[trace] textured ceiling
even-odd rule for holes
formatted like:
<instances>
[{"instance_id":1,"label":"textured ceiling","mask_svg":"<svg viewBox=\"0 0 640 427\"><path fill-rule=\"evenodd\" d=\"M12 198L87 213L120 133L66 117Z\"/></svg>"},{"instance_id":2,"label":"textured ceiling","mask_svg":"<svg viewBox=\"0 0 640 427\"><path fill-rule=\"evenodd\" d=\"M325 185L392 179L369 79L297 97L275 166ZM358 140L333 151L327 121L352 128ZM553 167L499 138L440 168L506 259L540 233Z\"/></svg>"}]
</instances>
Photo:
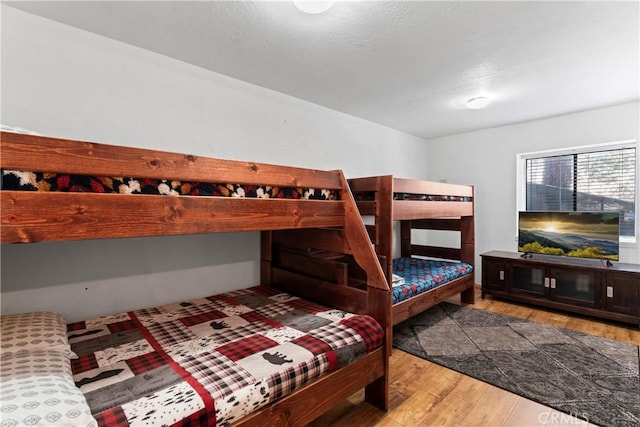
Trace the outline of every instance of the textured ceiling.
<instances>
[{"instance_id":1,"label":"textured ceiling","mask_svg":"<svg viewBox=\"0 0 640 427\"><path fill-rule=\"evenodd\" d=\"M572 1L420 2L354 1L337 3L322 15L305 15L287 1L272 2L100 1L52 1L46 2L3 2L13 7L187 62L211 70L425 138L509 124L638 100L640 73L639 2ZM484 110L465 110L465 100L486 93L495 101Z\"/></svg>"}]
</instances>

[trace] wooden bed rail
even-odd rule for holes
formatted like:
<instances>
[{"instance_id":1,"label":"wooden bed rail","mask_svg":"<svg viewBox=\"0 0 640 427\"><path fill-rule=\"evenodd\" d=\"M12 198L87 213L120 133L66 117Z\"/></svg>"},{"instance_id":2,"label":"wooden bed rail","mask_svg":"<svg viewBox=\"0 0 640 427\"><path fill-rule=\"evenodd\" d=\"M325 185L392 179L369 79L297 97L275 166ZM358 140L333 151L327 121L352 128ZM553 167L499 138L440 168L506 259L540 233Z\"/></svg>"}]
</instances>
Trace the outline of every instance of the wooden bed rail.
<instances>
[{"instance_id":1,"label":"wooden bed rail","mask_svg":"<svg viewBox=\"0 0 640 427\"><path fill-rule=\"evenodd\" d=\"M325 171L222 159L146 149L78 141L0 131L1 169L35 172L52 172L68 174L103 176L123 176L127 177L240 184L256 184L277 186L314 187L328 189L341 189L340 175L334 171Z\"/></svg>"},{"instance_id":2,"label":"wooden bed rail","mask_svg":"<svg viewBox=\"0 0 640 427\"><path fill-rule=\"evenodd\" d=\"M436 182L415 180L399 178L394 178L393 185L394 192L399 193L424 194L469 197L473 197L473 188L469 186L456 184Z\"/></svg>"},{"instance_id":3,"label":"wooden bed rail","mask_svg":"<svg viewBox=\"0 0 640 427\"><path fill-rule=\"evenodd\" d=\"M401 221L401 250L402 256L409 256L413 255L454 260L459 260L469 264L474 265L475 261L475 240L474 219L472 215L459 218L433 219L425 219ZM411 229L428 230L460 231L460 247L454 248L412 244Z\"/></svg>"},{"instance_id":4,"label":"wooden bed rail","mask_svg":"<svg viewBox=\"0 0 640 427\"><path fill-rule=\"evenodd\" d=\"M273 199L258 199L203 196L175 196L107 193L18 191L3 189L1 193L1 243L10 243L131 237L296 228L344 226L345 221L345 203L338 200ZM218 159L143 149L85 142L6 132L0 132L0 167L4 170L79 175L98 177L130 177L138 179L185 180L189 182L281 186L322 189L340 192L343 188L342 176L338 171L324 171Z\"/></svg>"},{"instance_id":5,"label":"wooden bed rail","mask_svg":"<svg viewBox=\"0 0 640 427\"><path fill-rule=\"evenodd\" d=\"M349 185L352 192L357 193L357 192L380 191L380 186L392 184L392 192L397 193L443 195L465 197L473 197L473 187L466 185L408 179L394 177L390 175L356 178L349 178Z\"/></svg>"},{"instance_id":6,"label":"wooden bed rail","mask_svg":"<svg viewBox=\"0 0 640 427\"><path fill-rule=\"evenodd\" d=\"M398 200L394 202L394 220L410 220L420 218L427 212L434 217L444 218L448 217L469 216L473 216L473 203L462 201L420 201Z\"/></svg>"},{"instance_id":7,"label":"wooden bed rail","mask_svg":"<svg viewBox=\"0 0 640 427\"><path fill-rule=\"evenodd\" d=\"M430 218L428 219L420 219L412 220L411 224L411 228L416 229L448 230L453 231L461 231L461 218Z\"/></svg>"},{"instance_id":8,"label":"wooden bed rail","mask_svg":"<svg viewBox=\"0 0 640 427\"><path fill-rule=\"evenodd\" d=\"M473 203L466 201L431 201L409 200L396 200L394 203L394 210L393 214L394 220L404 220L420 218L427 211L437 217L454 217L462 215L467 216L473 215ZM357 201L358 208L361 215L366 216L374 216L379 215L380 203L376 201L365 201Z\"/></svg>"},{"instance_id":9,"label":"wooden bed rail","mask_svg":"<svg viewBox=\"0 0 640 427\"><path fill-rule=\"evenodd\" d=\"M301 227L330 227L344 223L344 210L341 202L316 201L239 199L208 197L184 197L72 193L43 193L20 191L1 191L1 243L21 243L62 240L77 240L243 231L257 231L265 229L285 229Z\"/></svg>"}]
</instances>

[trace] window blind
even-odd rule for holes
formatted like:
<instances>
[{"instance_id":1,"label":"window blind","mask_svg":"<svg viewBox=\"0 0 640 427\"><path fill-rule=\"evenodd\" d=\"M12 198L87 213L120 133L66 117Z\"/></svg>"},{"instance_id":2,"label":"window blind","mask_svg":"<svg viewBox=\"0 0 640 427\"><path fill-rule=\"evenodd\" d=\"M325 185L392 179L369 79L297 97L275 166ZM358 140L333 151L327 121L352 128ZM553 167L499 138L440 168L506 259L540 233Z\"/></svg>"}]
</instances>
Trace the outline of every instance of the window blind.
<instances>
[{"instance_id":1,"label":"window blind","mask_svg":"<svg viewBox=\"0 0 640 427\"><path fill-rule=\"evenodd\" d=\"M526 159L526 210L531 211L615 211L620 212L620 235L634 237L635 231L636 148L624 148L563 155L532 158Z\"/></svg>"}]
</instances>

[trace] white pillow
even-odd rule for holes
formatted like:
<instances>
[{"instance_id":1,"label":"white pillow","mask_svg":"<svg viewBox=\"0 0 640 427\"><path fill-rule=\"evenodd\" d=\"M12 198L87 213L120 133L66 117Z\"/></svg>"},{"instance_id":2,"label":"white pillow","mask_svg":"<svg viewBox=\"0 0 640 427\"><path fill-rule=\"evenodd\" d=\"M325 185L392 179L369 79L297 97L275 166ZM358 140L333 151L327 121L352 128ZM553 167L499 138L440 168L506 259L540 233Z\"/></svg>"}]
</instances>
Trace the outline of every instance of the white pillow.
<instances>
[{"instance_id":1,"label":"white pillow","mask_svg":"<svg viewBox=\"0 0 640 427\"><path fill-rule=\"evenodd\" d=\"M78 358L70 349L67 337L66 321L61 314L49 312L34 312L0 316L0 355L5 356L21 352L45 349L51 351L59 351L66 352L71 358Z\"/></svg>"},{"instance_id":2,"label":"white pillow","mask_svg":"<svg viewBox=\"0 0 640 427\"><path fill-rule=\"evenodd\" d=\"M392 287L396 287L401 286L405 284L405 279L401 276L394 274L392 274Z\"/></svg>"},{"instance_id":3,"label":"white pillow","mask_svg":"<svg viewBox=\"0 0 640 427\"><path fill-rule=\"evenodd\" d=\"M72 377L68 354L64 352L40 350L34 350L29 352L20 352L9 355L3 354L0 360L0 419L2 426L18 427L23 426L79 426L96 427L97 423L93 416L82 392L76 387Z\"/></svg>"}]
</instances>

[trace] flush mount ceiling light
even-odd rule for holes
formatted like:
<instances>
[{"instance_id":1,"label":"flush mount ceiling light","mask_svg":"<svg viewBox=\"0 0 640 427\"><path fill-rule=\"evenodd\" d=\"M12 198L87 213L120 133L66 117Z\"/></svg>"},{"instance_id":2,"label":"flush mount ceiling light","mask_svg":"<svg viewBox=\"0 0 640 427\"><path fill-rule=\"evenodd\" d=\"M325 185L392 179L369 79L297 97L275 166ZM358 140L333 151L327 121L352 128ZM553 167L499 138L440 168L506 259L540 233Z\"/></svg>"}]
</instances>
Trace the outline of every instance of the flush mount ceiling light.
<instances>
[{"instance_id":1,"label":"flush mount ceiling light","mask_svg":"<svg viewBox=\"0 0 640 427\"><path fill-rule=\"evenodd\" d=\"M476 97L469 99L466 103L466 107L470 109L480 109L485 107L488 106L491 101L488 97L482 96L478 96L480 97Z\"/></svg>"},{"instance_id":2,"label":"flush mount ceiling light","mask_svg":"<svg viewBox=\"0 0 640 427\"><path fill-rule=\"evenodd\" d=\"M304 0L294 0L293 2L296 7L303 12L310 14L319 14L324 12L333 7L334 1L326 1Z\"/></svg>"}]
</instances>

